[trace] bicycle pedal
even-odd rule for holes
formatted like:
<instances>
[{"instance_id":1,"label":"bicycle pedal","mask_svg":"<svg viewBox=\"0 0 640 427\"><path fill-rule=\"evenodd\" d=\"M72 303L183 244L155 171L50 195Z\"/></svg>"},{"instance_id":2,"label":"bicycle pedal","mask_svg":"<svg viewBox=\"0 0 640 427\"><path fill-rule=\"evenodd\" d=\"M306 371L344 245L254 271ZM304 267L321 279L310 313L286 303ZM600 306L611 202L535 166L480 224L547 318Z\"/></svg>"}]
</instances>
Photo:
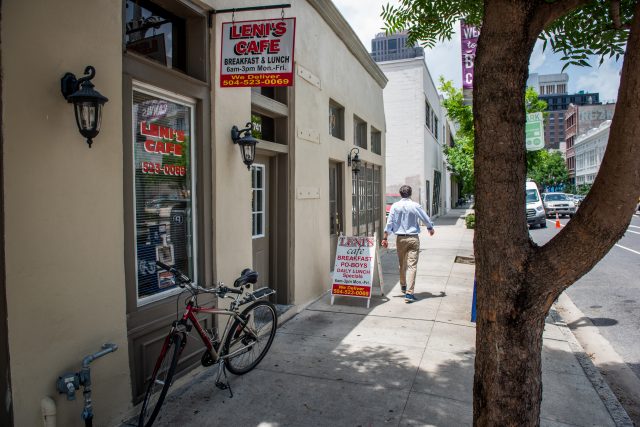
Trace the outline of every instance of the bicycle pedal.
<instances>
[{"instance_id":1,"label":"bicycle pedal","mask_svg":"<svg viewBox=\"0 0 640 427\"><path fill-rule=\"evenodd\" d=\"M222 381L217 381L215 384L218 389L223 390L229 389L231 387L227 384L229 383L220 382Z\"/></svg>"}]
</instances>

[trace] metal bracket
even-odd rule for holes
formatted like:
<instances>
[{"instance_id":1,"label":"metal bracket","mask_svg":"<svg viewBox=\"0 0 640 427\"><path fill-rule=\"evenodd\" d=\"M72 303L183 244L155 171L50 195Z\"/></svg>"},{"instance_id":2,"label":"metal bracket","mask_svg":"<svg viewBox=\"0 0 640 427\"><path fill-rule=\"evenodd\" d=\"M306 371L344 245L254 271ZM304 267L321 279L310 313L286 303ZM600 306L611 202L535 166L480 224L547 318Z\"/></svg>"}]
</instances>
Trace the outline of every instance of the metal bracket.
<instances>
[{"instance_id":1,"label":"metal bracket","mask_svg":"<svg viewBox=\"0 0 640 427\"><path fill-rule=\"evenodd\" d=\"M237 8L223 9L218 10L214 9L209 11L209 28L211 28L213 24L213 15L225 13L231 13L253 11L262 10L279 9L290 8L292 4L278 4L276 5L272 5L254 6Z\"/></svg>"}]
</instances>

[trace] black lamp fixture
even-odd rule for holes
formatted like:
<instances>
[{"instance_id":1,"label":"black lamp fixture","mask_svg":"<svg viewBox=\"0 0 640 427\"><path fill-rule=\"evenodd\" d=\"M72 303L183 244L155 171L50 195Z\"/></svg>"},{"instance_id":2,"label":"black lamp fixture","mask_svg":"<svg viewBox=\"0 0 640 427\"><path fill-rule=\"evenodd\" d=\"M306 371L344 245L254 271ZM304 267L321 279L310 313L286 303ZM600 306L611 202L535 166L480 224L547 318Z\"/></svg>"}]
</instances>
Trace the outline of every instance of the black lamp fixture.
<instances>
[{"instance_id":1,"label":"black lamp fixture","mask_svg":"<svg viewBox=\"0 0 640 427\"><path fill-rule=\"evenodd\" d=\"M245 129L238 129L238 127L234 125L231 130L231 137L234 144L239 144L244 165L247 165L247 169L249 169L255 158L255 146L259 141L252 136L253 123L248 122Z\"/></svg>"},{"instance_id":2,"label":"black lamp fixture","mask_svg":"<svg viewBox=\"0 0 640 427\"><path fill-rule=\"evenodd\" d=\"M353 173L357 175L360 170L360 167L361 161L359 157L359 149L354 147L355 148L352 148L348 155L348 166L351 166L352 168ZM355 155L354 153L352 157L352 154L355 150Z\"/></svg>"},{"instance_id":3,"label":"black lamp fixture","mask_svg":"<svg viewBox=\"0 0 640 427\"><path fill-rule=\"evenodd\" d=\"M94 138L99 134L101 122L102 106L109 100L95 90L91 81L95 76L95 68L92 66L87 66L84 71L85 76L77 79L75 75L71 73L66 73L61 80L61 90L64 97L69 103L73 103L74 107L76 122L80 132L87 140L90 148Z\"/></svg>"}]
</instances>

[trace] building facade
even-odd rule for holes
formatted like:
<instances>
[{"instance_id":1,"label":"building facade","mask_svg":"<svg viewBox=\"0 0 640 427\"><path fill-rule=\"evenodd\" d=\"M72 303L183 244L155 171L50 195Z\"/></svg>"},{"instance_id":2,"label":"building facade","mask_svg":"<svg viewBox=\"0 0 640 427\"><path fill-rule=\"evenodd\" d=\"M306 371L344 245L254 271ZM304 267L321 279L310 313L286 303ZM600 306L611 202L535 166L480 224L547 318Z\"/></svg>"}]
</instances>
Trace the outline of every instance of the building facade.
<instances>
[{"instance_id":1,"label":"building facade","mask_svg":"<svg viewBox=\"0 0 640 427\"><path fill-rule=\"evenodd\" d=\"M577 138L574 146L576 167L575 170L575 184L576 186L593 184L602 162L609 138L611 120L606 120L599 126L588 131Z\"/></svg>"},{"instance_id":2,"label":"building facade","mask_svg":"<svg viewBox=\"0 0 640 427\"><path fill-rule=\"evenodd\" d=\"M567 73L549 74L542 75L535 73L530 73L527 83L527 87L533 87L539 95L543 95L568 94L568 85L569 77Z\"/></svg>"},{"instance_id":3,"label":"building facade","mask_svg":"<svg viewBox=\"0 0 640 427\"><path fill-rule=\"evenodd\" d=\"M446 136L445 129L445 116L442 111L440 98L423 57L382 62L378 63L389 81L384 91L384 100L387 124L386 169L386 193L397 193L401 185L406 184L411 185L414 190L413 200L420 203L430 215L436 216L444 213L446 190L444 182L446 178L443 151Z\"/></svg>"},{"instance_id":4,"label":"building facade","mask_svg":"<svg viewBox=\"0 0 640 427\"><path fill-rule=\"evenodd\" d=\"M567 111L570 104L579 105L591 105L600 104L598 93L587 93L583 91L573 94L568 94L568 88L569 76L565 73L541 75L532 72L529 77L527 83L527 87L533 87L539 95L539 98L547 103L547 116L544 127L545 133L545 148L550 149L559 150L564 153L567 149L566 144L565 124Z\"/></svg>"},{"instance_id":5,"label":"building facade","mask_svg":"<svg viewBox=\"0 0 640 427\"><path fill-rule=\"evenodd\" d=\"M328 273L337 234L373 234L382 224L386 131L382 95L387 79L330 0L297 1L291 8L215 15L214 10L255 6L250 1L114 0L95 2L65 0L33 4L3 1L1 15L3 188L4 268L0 291L0 344L0 360L5 371L0 377L5 425L40 425L40 400L47 395L55 400L59 425L79 425L82 399L70 402L56 392L55 381L60 373L77 371L82 358L110 341L120 348L92 365L93 401L97 425L120 425L140 400L163 337L175 316L179 290L155 264L156 259L177 266L203 285L233 281L245 266L260 271L259 285L275 288L277 304L302 306L329 289ZM291 87L238 88L221 86L221 36L223 23L281 18L296 17L294 80ZM87 64L95 68L94 87L109 99L102 109L101 129L89 149L74 123L73 107L60 95L60 78L68 71L80 77ZM233 126L243 127L253 121L259 142L254 163L248 171L230 135ZM179 367L183 373L200 364L201 347L186 347ZM356 147L362 162L360 174L353 175L346 156ZM36 44L44 54L25 54ZM208 327L217 319L203 318Z\"/></svg>"},{"instance_id":6,"label":"building facade","mask_svg":"<svg viewBox=\"0 0 640 427\"><path fill-rule=\"evenodd\" d=\"M424 57L424 49L417 44L411 45L407 42L408 35L406 31L388 35L379 32L371 42L371 55L375 62L379 62L420 57Z\"/></svg>"},{"instance_id":7,"label":"building facade","mask_svg":"<svg viewBox=\"0 0 640 427\"><path fill-rule=\"evenodd\" d=\"M615 102L610 104L588 105L583 106L570 104L567 110L565 123L566 131L565 137L566 141L566 150L565 157L570 179L575 185L576 171L576 162L574 146L577 138L590 130L598 127L607 120L612 120L615 109Z\"/></svg>"}]
</instances>

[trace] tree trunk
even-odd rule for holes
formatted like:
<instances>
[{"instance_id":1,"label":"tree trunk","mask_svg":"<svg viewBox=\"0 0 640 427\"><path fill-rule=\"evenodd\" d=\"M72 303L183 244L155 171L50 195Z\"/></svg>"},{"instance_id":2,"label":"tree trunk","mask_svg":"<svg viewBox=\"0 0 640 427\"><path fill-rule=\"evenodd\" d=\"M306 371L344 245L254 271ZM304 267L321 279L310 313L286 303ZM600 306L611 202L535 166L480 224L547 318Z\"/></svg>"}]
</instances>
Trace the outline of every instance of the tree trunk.
<instances>
[{"instance_id":1,"label":"tree trunk","mask_svg":"<svg viewBox=\"0 0 640 427\"><path fill-rule=\"evenodd\" d=\"M525 182L526 174L525 144L523 131L525 118L524 100L529 59L535 40L531 41L528 32L533 2L498 1L485 3L485 14L478 47L474 83L476 210L475 253L478 284L477 305L478 309L474 390L474 425L538 425L541 391L541 353L544 313L529 306L526 277L526 264L531 247L526 222Z\"/></svg>"},{"instance_id":2,"label":"tree trunk","mask_svg":"<svg viewBox=\"0 0 640 427\"><path fill-rule=\"evenodd\" d=\"M474 245L478 285L477 302L478 307L474 388L474 425L538 426L542 394L541 371L542 336L544 320L553 301L560 293L593 267L623 234L629 223L640 189L640 151L632 136L640 133L640 79L633 71L640 69L640 2L637 7L625 58L617 107L611 129L611 136L602 167L590 194L573 220L550 243L540 248L530 241L526 219L525 187L526 167L524 132L525 115L524 100L529 59L538 34L548 23L579 5L579 0L549 3L542 1L486 0L475 66L474 97L475 134L476 226ZM604 209L604 204L615 209Z\"/></svg>"}]
</instances>

